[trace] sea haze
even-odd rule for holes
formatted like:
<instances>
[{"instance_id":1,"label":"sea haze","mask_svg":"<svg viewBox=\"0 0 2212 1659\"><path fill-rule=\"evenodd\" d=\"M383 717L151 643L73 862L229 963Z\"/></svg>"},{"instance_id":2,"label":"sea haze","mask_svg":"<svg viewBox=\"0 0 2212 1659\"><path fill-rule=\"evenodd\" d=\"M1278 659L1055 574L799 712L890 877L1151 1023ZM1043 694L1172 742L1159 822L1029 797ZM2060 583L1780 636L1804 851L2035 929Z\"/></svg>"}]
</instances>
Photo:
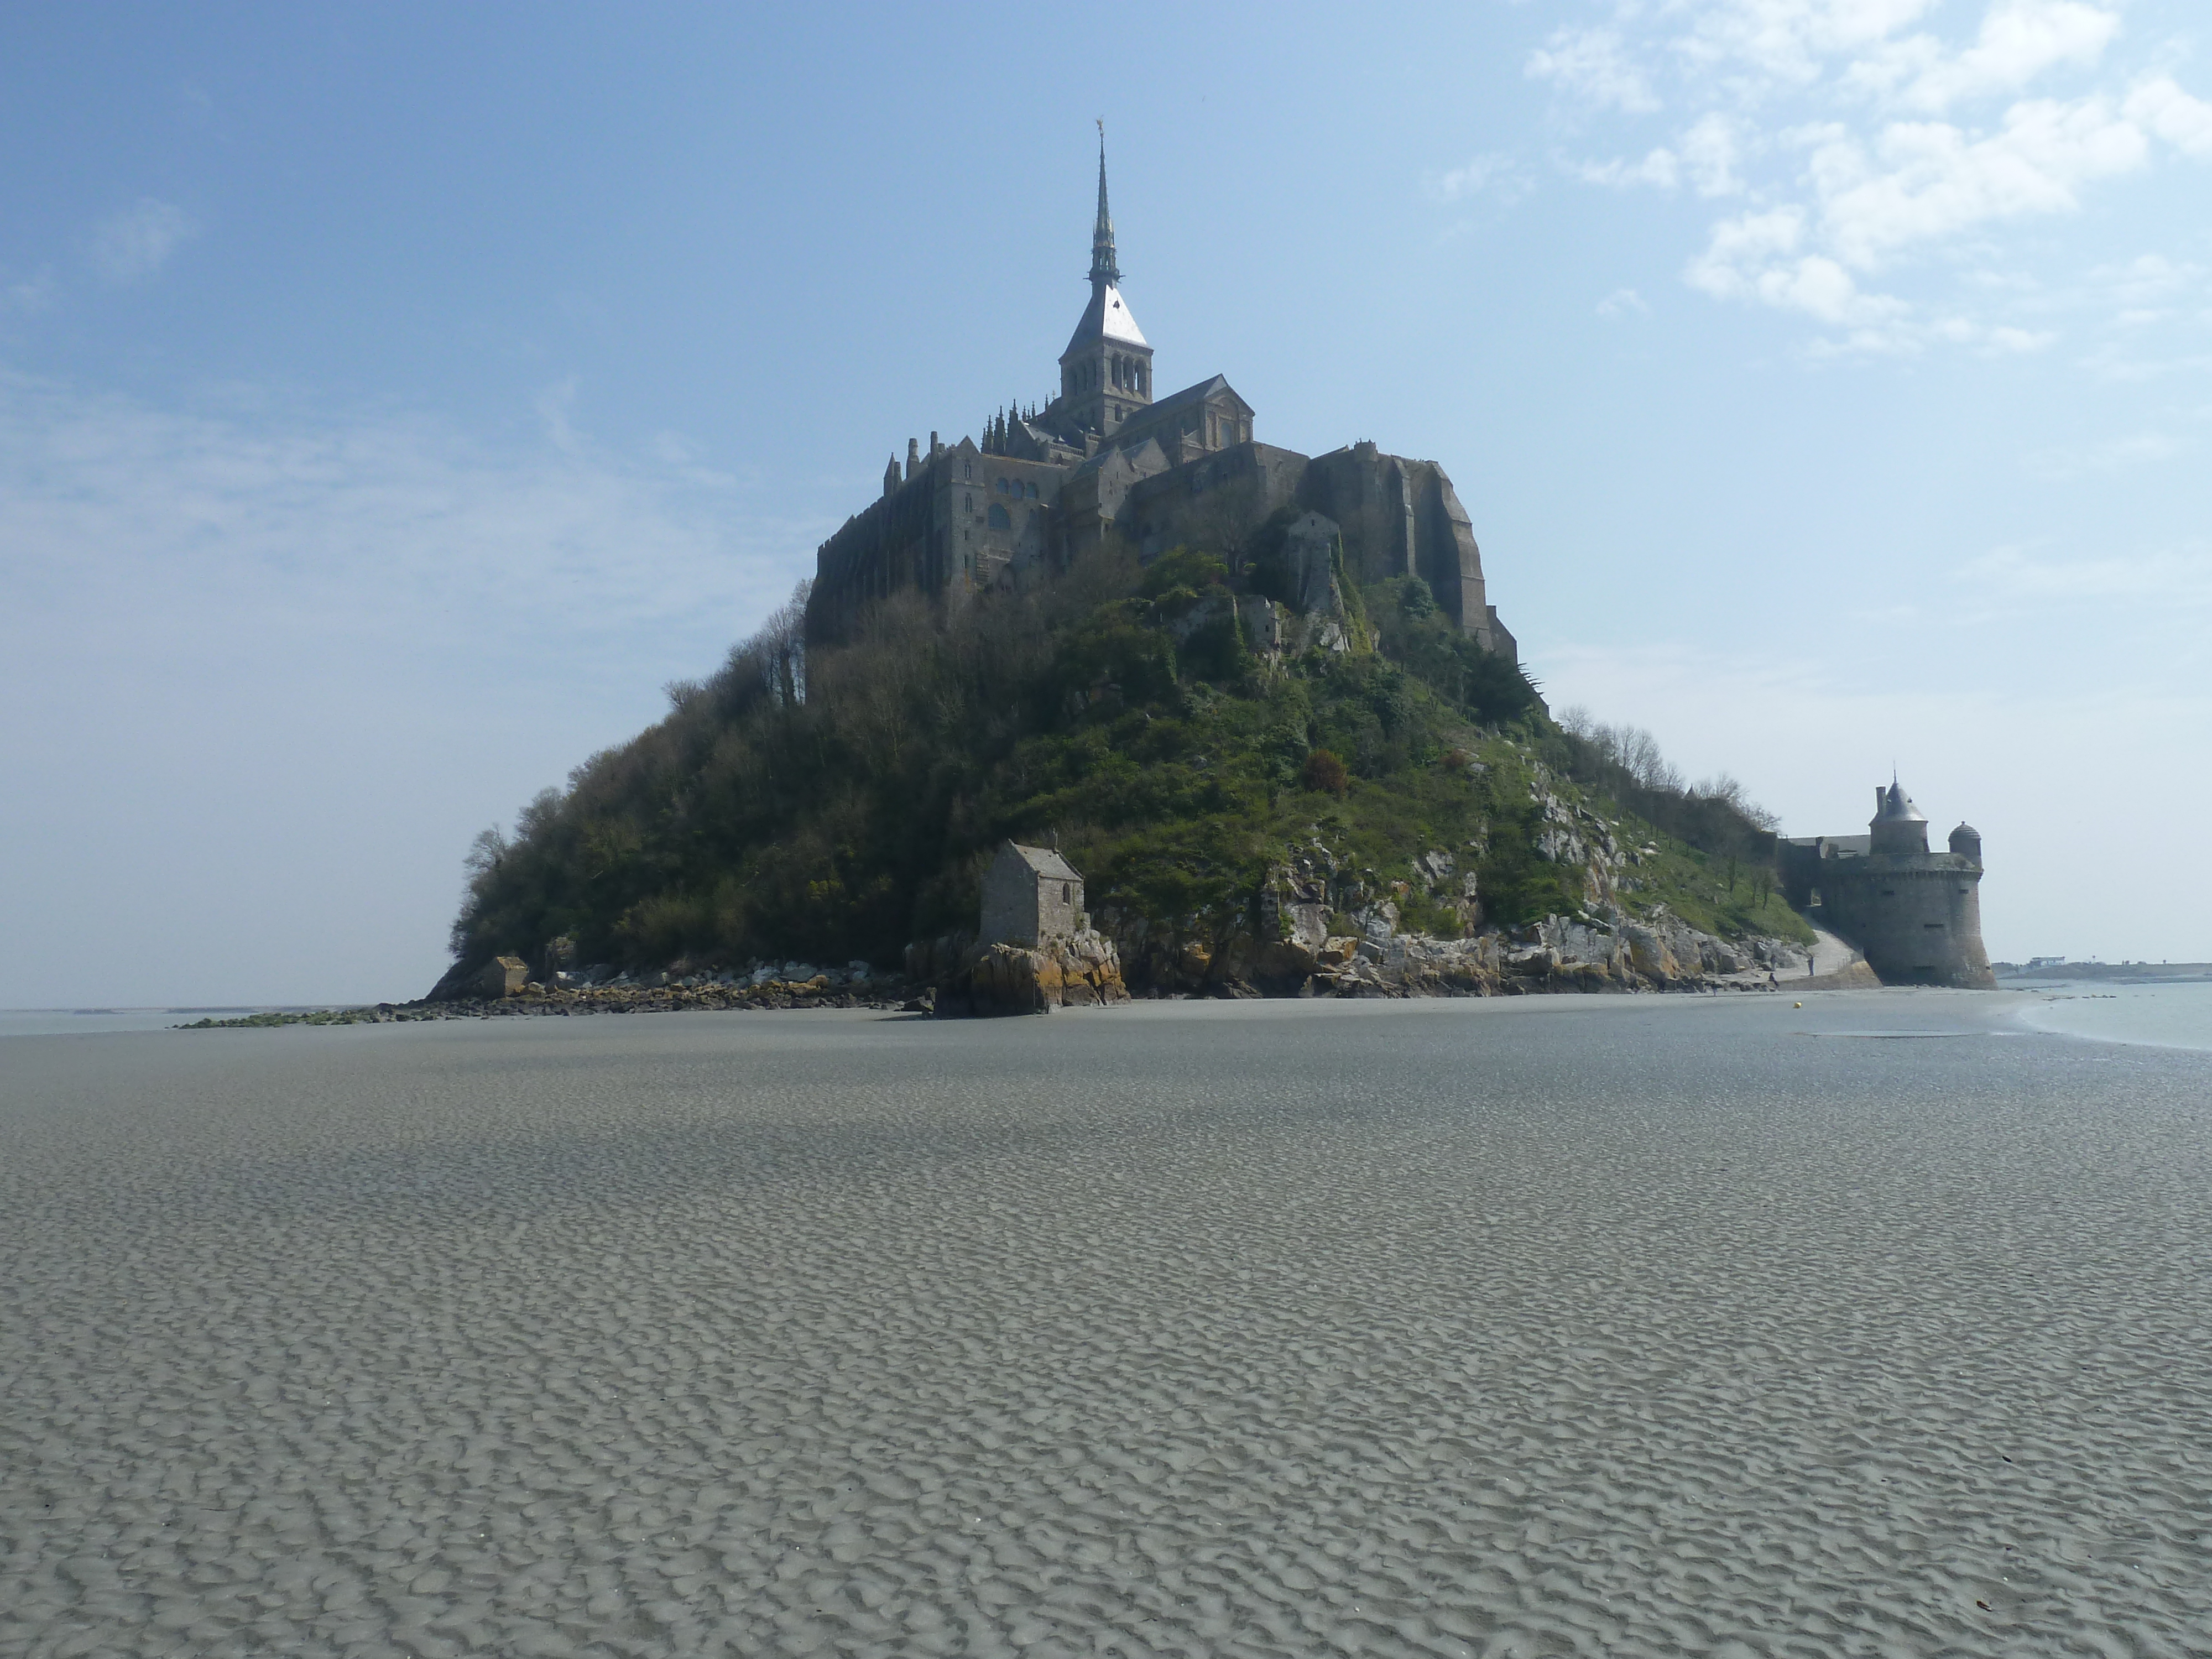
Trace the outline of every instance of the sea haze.
<instances>
[{"instance_id":1,"label":"sea haze","mask_svg":"<svg viewBox=\"0 0 2212 1659\"><path fill-rule=\"evenodd\" d=\"M2013 994L1893 993L1334 1004L1173 1004L979 1024L819 1012L19 1038L0 1064L0 1651L119 1654L1288 1654L2199 1651L2211 1621L2212 1055L2038 1032Z\"/></svg>"}]
</instances>

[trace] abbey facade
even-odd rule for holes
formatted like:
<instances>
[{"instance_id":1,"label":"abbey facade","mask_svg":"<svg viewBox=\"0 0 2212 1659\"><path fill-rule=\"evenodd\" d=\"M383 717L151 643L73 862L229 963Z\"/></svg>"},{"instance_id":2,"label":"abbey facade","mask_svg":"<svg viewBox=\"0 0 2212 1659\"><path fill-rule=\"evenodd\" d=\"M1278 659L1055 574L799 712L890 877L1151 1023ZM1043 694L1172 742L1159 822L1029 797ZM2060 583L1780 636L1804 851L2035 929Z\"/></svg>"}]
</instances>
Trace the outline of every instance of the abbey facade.
<instances>
[{"instance_id":1,"label":"abbey facade","mask_svg":"<svg viewBox=\"0 0 2212 1659\"><path fill-rule=\"evenodd\" d=\"M1517 647L1487 600L1480 557L1468 515L1441 466L1382 453L1366 442L1313 458L1255 441L1253 410L1219 374L1160 398L1153 391L1153 353L1121 294L1102 147L1088 303L1060 361L1059 394L1040 409L1010 411L990 422L980 440L909 441L902 468L896 456L885 470L883 495L822 544L806 618L810 641L842 638L871 600L912 588L951 604L1046 577L1109 536L1121 538L1147 560L1178 544L1235 554L1269 520L1292 508L1301 533L1340 546L1347 572L1363 581L1411 574L1425 578L1445 611L1486 647L1515 659Z\"/></svg>"}]
</instances>

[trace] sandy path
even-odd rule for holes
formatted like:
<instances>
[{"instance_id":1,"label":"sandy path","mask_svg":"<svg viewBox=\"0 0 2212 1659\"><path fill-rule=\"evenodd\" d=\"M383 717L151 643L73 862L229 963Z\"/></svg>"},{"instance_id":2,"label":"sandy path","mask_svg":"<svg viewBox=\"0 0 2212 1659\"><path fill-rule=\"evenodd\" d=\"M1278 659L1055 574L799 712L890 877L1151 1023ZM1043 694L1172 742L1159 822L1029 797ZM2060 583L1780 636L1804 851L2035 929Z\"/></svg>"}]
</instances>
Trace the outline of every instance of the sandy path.
<instances>
[{"instance_id":1,"label":"sandy path","mask_svg":"<svg viewBox=\"0 0 2212 1659\"><path fill-rule=\"evenodd\" d=\"M1542 999L1514 1005L1194 1005L973 1025L797 1013L8 1041L0 1079L0 1653L64 1654L2186 1654L2212 1646L2212 1060L1988 1034L2002 996L1837 993L1800 1012L1775 999ZM1899 1042L1842 1034L1918 1029L1966 1034Z\"/></svg>"}]
</instances>

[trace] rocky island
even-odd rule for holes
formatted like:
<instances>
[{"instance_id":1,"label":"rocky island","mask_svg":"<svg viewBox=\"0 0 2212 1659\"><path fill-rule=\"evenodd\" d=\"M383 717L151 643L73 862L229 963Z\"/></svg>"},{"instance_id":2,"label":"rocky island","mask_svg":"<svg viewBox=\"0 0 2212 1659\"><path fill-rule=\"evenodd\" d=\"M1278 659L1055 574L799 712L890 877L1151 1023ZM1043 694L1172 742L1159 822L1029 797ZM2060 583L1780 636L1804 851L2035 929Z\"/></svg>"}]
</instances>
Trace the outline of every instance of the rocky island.
<instances>
[{"instance_id":1,"label":"rocky island","mask_svg":"<svg viewBox=\"0 0 2212 1659\"><path fill-rule=\"evenodd\" d=\"M1219 374L1156 398L1152 351L1124 295L1102 154L1088 303L1060 361L1057 397L992 416L977 438L909 444L885 469L883 493L820 547L814 580L708 679L673 686L668 716L631 743L594 757L478 845L437 1005L547 1011L866 996L948 1008L1048 1006L1134 995L1400 995L1759 986L1809 969L1816 936L1782 890L1772 824L1726 779L1688 787L1643 733L1551 717L1492 603L1470 518L1444 470L1359 442L1313 459L1255 439L1253 410ZM985 888L994 859L1036 854L1088 890L1078 908L1048 927L994 921Z\"/></svg>"},{"instance_id":2,"label":"rocky island","mask_svg":"<svg viewBox=\"0 0 2212 1659\"><path fill-rule=\"evenodd\" d=\"M327 1018L873 1004L939 1012L1029 1010L1154 996L1386 996L1776 988L1779 983L1988 982L1974 902L1980 840L1965 827L1936 854L1906 798L1866 836L1784 842L1731 779L1688 785L1644 732L1548 710L1489 593L1470 516L1443 468L1359 443L1314 458L1257 441L1254 410L1219 374L1156 398L1152 352L1123 295L1102 152L1090 292L1047 404L998 410L976 438L909 444L885 469L883 493L820 546L815 577L709 678L672 685L668 715L629 743L592 757L475 846L449 971L423 1000ZM992 892L993 872L1038 889L1018 902Z\"/></svg>"}]
</instances>

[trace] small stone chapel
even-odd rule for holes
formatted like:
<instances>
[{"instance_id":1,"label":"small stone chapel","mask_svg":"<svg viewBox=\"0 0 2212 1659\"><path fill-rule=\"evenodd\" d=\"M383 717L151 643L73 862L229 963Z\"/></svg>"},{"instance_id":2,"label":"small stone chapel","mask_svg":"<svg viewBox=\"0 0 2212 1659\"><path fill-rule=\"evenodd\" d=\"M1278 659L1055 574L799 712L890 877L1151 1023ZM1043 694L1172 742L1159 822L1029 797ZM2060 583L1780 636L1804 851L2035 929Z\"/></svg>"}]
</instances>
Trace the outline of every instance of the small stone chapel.
<instances>
[{"instance_id":1,"label":"small stone chapel","mask_svg":"<svg viewBox=\"0 0 2212 1659\"><path fill-rule=\"evenodd\" d=\"M1054 849L1020 845L1009 840L1003 843L983 878L980 939L982 944L1012 944L1035 950L1049 940L1072 938L1085 925L1083 878Z\"/></svg>"}]
</instances>

